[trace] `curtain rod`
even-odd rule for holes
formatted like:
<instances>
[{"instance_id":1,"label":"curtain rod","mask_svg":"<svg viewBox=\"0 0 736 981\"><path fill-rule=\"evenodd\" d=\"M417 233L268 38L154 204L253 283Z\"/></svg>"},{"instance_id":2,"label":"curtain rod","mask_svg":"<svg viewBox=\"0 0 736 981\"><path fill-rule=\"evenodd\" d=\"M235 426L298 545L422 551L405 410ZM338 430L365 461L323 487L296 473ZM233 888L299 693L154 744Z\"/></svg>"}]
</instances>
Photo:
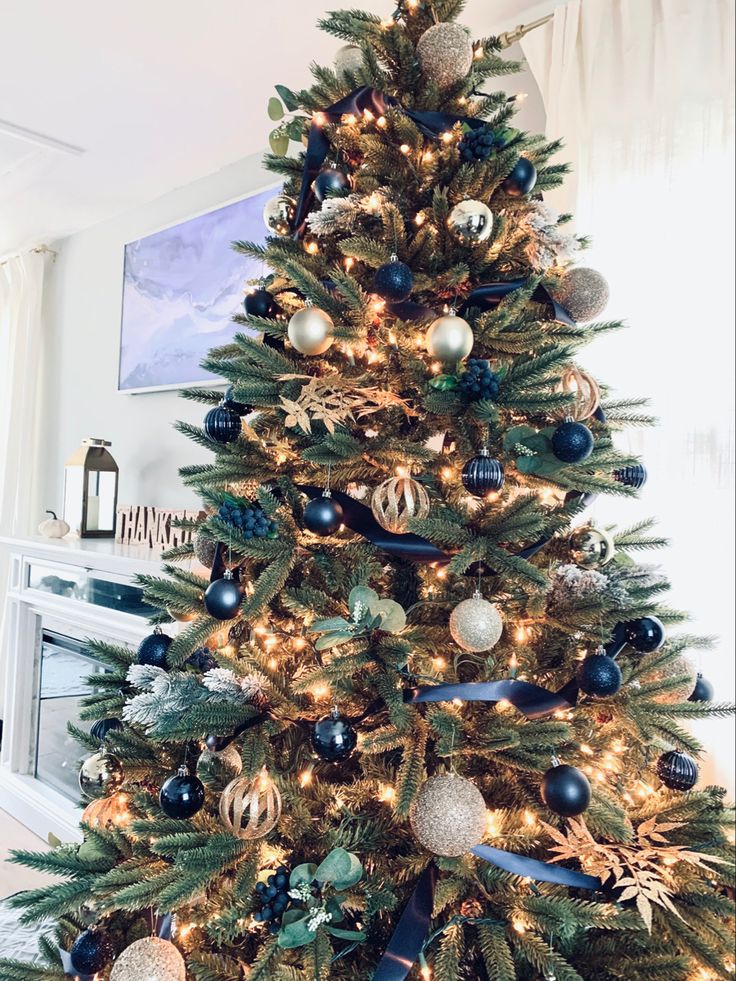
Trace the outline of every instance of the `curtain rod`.
<instances>
[{"instance_id":1,"label":"curtain rod","mask_svg":"<svg viewBox=\"0 0 736 981\"><path fill-rule=\"evenodd\" d=\"M29 249L10 254L0 260L0 266L3 266L13 259L19 258L20 256L28 253L50 255L54 259L56 258L58 253L43 243L42 245Z\"/></svg>"},{"instance_id":2,"label":"curtain rod","mask_svg":"<svg viewBox=\"0 0 736 981\"><path fill-rule=\"evenodd\" d=\"M502 49L506 49L520 40L529 33L537 28L542 26L551 21L554 17L554 13L550 13L527 24L520 24L510 31L504 32L498 35L498 40Z\"/></svg>"}]
</instances>

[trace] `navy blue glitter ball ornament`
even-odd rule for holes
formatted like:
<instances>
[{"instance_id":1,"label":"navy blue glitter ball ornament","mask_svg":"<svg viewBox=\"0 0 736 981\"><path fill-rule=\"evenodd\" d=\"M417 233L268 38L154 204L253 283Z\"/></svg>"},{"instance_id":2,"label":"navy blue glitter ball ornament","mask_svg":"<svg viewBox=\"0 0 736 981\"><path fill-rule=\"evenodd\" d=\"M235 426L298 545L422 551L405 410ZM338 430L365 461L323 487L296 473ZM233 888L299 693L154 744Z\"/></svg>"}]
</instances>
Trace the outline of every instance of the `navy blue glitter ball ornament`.
<instances>
[{"instance_id":1,"label":"navy blue glitter ball ornament","mask_svg":"<svg viewBox=\"0 0 736 981\"><path fill-rule=\"evenodd\" d=\"M526 158L520 157L510 174L503 182L501 186L507 195L514 197L519 197L529 193L534 188L537 178L537 172L535 166Z\"/></svg>"},{"instance_id":2,"label":"navy blue glitter ball ornament","mask_svg":"<svg viewBox=\"0 0 736 981\"><path fill-rule=\"evenodd\" d=\"M590 785L584 773L571 765L559 764L548 769L544 775L541 786L541 795L544 802L553 812L561 816L568 817L576 816L584 812L589 805L591 796Z\"/></svg>"},{"instance_id":3,"label":"navy blue glitter ball ornament","mask_svg":"<svg viewBox=\"0 0 736 981\"><path fill-rule=\"evenodd\" d=\"M354 750L357 744L357 732L347 719L341 715L334 709L331 714L317 721L313 727L311 737L311 745L318 757L325 762L340 762L348 758Z\"/></svg>"},{"instance_id":4,"label":"navy blue glitter ball ornament","mask_svg":"<svg viewBox=\"0 0 736 981\"><path fill-rule=\"evenodd\" d=\"M698 767L695 761L689 754L675 750L663 753L658 760L656 766L657 775L664 785L671 789L681 791L687 791L693 788L697 782L699 775Z\"/></svg>"},{"instance_id":5,"label":"navy blue glitter ball ornament","mask_svg":"<svg viewBox=\"0 0 736 981\"><path fill-rule=\"evenodd\" d=\"M645 484L648 476L646 468L641 464L635 464L635 465L624 467L613 472L613 476L615 480L624 485L639 489Z\"/></svg>"},{"instance_id":6,"label":"navy blue glitter ball ornament","mask_svg":"<svg viewBox=\"0 0 736 981\"><path fill-rule=\"evenodd\" d=\"M505 473L502 464L497 460L490 457L486 450L479 455L470 459L464 464L461 476L463 486L472 496L483 497L489 493L499 491L503 486L505 479Z\"/></svg>"},{"instance_id":7,"label":"navy blue glitter ball ornament","mask_svg":"<svg viewBox=\"0 0 736 981\"><path fill-rule=\"evenodd\" d=\"M624 630L627 643L639 653L651 653L660 649L665 642L665 633L663 625L656 616L647 616L638 619L626 622Z\"/></svg>"},{"instance_id":8,"label":"navy blue glitter ball ornament","mask_svg":"<svg viewBox=\"0 0 736 981\"><path fill-rule=\"evenodd\" d=\"M278 307L271 293L267 290L263 288L258 288L246 295L243 304L246 313L251 316L256 316L269 319L273 319L278 311Z\"/></svg>"},{"instance_id":9,"label":"navy blue glitter ball ornament","mask_svg":"<svg viewBox=\"0 0 736 981\"><path fill-rule=\"evenodd\" d=\"M710 702L713 698L714 694L714 690L713 686L702 674L698 673L695 688L687 700L691 702Z\"/></svg>"},{"instance_id":10,"label":"navy blue glitter ball ornament","mask_svg":"<svg viewBox=\"0 0 736 981\"><path fill-rule=\"evenodd\" d=\"M161 808L167 816L173 819L188 819L198 812L203 806L205 797L205 789L203 783L195 776L189 773L186 767L181 767L176 774L169 777L160 788L159 801Z\"/></svg>"},{"instance_id":11,"label":"navy blue glitter ball ornament","mask_svg":"<svg viewBox=\"0 0 736 981\"><path fill-rule=\"evenodd\" d=\"M490 364L486 359L473 359L467 360L465 370L459 380L459 391L466 398L472 401L479 400L493 401L497 397L500 386L500 381L497 375L490 369Z\"/></svg>"},{"instance_id":12,"label":"navy blue glitter ball ornament","mask_svg":"<svg viewBox=\"0 0 736 981\"><path fill-rule=\"evenodd\" d=\"M392 255L389 262L379 267L374 276L372 290L379 296L387 301L398 302L407 299L411 292L413 285L413 273L409 266L398 260L397 255Z\"/></svg>"},{"instance_id":13,"label":"navy blue glitter ball ornament","mask_svg":"<svg viewBox=\"0 0 736 981\"><path fill-rule=\"evenodd\" d=\"M77 937L70 951L70 958L72 966L78 975L94 975L102 971L115 955L115 948L109 936L102 930L95 928L91 928L86 930Z\"/></svg>"},{"instance_id":14,"label":"navy blue glitter ball ornament","mask_svg":"<svg viewBox=\"0 0 736 981\"><path fill-rule=\"evenodd\" d=\"M137 655L137 662L140 664L153 666L165 669L167 667L166 654L168 649L172 642L172 638L168 635L164 634L157 627L152 634L144 638L138 648Z\"/></svg>"},{"instance_id":15,"label":"navy blue glitter ball ornament","mask_svg":"<svg viewBox=\"0 0 736 981\"><path fill-rule=\"evenodd\" d=\"M239 415L224 405L220 405L210 410L206 415L204 421L204 430L207 437L216 443L227 444L237 439L241 431L241 421Z\"/></svg>"},{"instance_id":16,"label":"navy blue glitter ball ornament","mask_svg":"<svg viewBox=\"0 0 736 981\"><path fill-rule=\"evenodd\" d=\"M222 405L230 411L235 413L239 416L247 415L253 410L244 403L240 402L235 398L234 391L234 386L230 385L225 391L222 402Z\"/></svg>"},{"instance_id":17,"label":"navy blue glitter ball ornament","mask_svg":"<svg viewBox=\"0 0 736 981\"><path fill-rule=\"evenodd\" d=\"M571 421L565 421L556 429L551 438L552 450L555 456L562 462L576 464L582 462L590 456L594 447L594 438L590 430L582 423Z\"/></svg>"},{"instance_id":18,"label":"navy blue glitter ball ornament","mask_svg":"<svg viewBox=\"0 0 736 981\"><path fill-rule=\"evenodd\" d=\"M219 620L226 621L234 619L237 615L243 599L243 587L234 577L232 572L228 569L221 578L210 583L204 594L204 604L207 611L211 616Z\"/></svg>"},{"instance_id":19,"label":"navy blue glitter ball ornament","mask_svg":"<svg viewBox=\"0 0 736 981\"><path fill-rule=\"evenodd\" d=\"M580 689L587 694L597 697L608 697L616 694L620 689L622 681L621 671L615 660L604 653L595 653L585 658L578 667L577 679Z\"/></svg>"},{"instance_id":20,"label":"navy blue glitter ball ornament","mask_svg":"<svg viewBox=\"0 0 736 981\"><path fill-rule=\"evenodd\" d=\"M123 726L122 721L113 717L95 721L90 728L90 736L94 739L102 743L106 736L110 732L122 730Z\"/></svg>"},{"instance_id":21,"label":"navy blue glitter ball ornament","mask_svg":"<svg viewBox=\"0 0 736 981\"><path fill-rule=\"evenodd\" d=\"M343 518L343 507L327 493L310 501L304 509L304 525L311 532L321 535L329 535L338 530Z\"/></svg>"},{"instance_id":22,"label":"navy blue glitter ball ornament","mask_svg":"<svg viewBox=\"0 0 736 981\"><path fill-rule=\"evenodd\" d=\"M313 182L313 190L316 199L321 202L330 194L336 194L349 187L349 178L343 171L334 166L329 166L322 169Z\"/></svg>"},{"instance_id":23,"label":"navy blue glitter ball ornament","mask_svg":"<svg viewBox=\"0 0 736 981\"><path fill-rule=\"evenodd\" d=\"M489 126L480 126L464 134L458 147L462 161L470 163L489 159L496 148L503 147L505 142L503 135L495 133Z\"/></svg>"}]
</instances>

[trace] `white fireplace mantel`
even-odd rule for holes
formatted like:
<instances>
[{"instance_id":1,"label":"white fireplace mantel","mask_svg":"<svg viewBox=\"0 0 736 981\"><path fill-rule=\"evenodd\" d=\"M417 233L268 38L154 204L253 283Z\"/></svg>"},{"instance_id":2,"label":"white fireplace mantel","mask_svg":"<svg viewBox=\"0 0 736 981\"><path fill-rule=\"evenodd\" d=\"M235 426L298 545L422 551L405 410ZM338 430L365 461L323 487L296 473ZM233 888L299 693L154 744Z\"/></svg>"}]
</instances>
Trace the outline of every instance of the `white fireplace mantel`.
<instances>
[{"instance_id":1,"label":"white fireplace mantel","mask_svg":"<svg viewBox=\"0 0 736 981\"><path fill-rule=\"evenodd\" d=\"M35 754L40 698L41 640L44 630L79 641L92 638L135 647L150 630L144 609L134 613L115 608L116 585L131 587L137 574L161 574L160 550L146 547L120 544L110 539L49 539L36 536L27 538L0 538L0 546L8 561L8 590L5 599L0 655L3 660L1 675L4 679L2 707L3 739L0 760L0 806L44 839L51 832L63 841L79 840L79 809L76 803L35 776ZM101 581L112 597L112 605L100 605L99 590L95 588ZM80 759L85 752L79 747Z\"/></svg>"}]
</instances>

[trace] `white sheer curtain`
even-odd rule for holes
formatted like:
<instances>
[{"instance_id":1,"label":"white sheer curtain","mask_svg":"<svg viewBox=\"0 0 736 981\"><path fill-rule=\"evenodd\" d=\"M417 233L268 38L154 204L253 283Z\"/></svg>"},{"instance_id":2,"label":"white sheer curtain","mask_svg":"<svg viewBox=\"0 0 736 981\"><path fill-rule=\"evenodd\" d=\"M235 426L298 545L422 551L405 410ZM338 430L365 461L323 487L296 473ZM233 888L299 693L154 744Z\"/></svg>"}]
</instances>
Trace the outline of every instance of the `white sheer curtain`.
<instances>
[{"instance_id":1,"label":"white sheer curtain","mask_svg":"<svg viewBox=\"0 0 736 981\"><path fill-rule=\"evenodd\" d=\"M571 162L575 173L567 188L548 197L553 207L575 213L577 232L592 235L593 246L579 261L603 271L612 288L607 317L625 319L630 330L600 339L584 353L584 364L623 395L648 395L661 426L634 434L623 448L642 454L651 476L638 501L599 500L594 517L601 522L632 523L643 516L658 515L660 532L673 541L661 560L673 583L672 603L692 612L692 630L720 637L716 650L692 658L716 687L716 699L729 700L734 693L733 560L734 379L733 242L733 0L575 0L556 10L552 21L523 40L524 52L541 90L547 113L547 134L565 139L564 158ZM726 783L733 789L734 737L732 721L708 720L693 727L711 753L701 779Z\"/></svg>"}]
</instances>

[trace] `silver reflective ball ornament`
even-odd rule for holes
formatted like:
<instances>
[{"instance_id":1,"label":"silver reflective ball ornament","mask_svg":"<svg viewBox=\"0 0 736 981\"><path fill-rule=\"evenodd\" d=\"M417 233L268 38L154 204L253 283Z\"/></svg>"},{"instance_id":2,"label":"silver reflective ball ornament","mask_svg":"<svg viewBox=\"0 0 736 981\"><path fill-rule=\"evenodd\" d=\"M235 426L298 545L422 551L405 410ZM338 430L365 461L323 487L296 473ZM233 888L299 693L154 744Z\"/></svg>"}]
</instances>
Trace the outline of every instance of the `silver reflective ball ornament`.
<instances>
[{"instance_id":1,"label":"silver reflective ball ornament","mask_svg":"<svg viewBox=\"0 0 736 981\"><path fill-rule=\"evenodd\" d=\"M332 332L334 328L334 324L330 316L322 310L313 306L306 306L291 317L288 327L288 337L294 348L302 354L309 356L321 355L328 350L333 341Z\"/></svg>"},{"instance_id":2,"label":"silver reflective ball ornament","mask_svg":"<svg viewBox=\"0 0 736 981\"><path fill-rule=\"evenodd\" d=\"M124 779L124 772L122 764L119 759L110 753L101 750L89 757L83 762L78 775L79 787L84 796L90 799L100 799L109 796L119 789Z\"/></svg>"},{"instance_id":3,"label":"silver reflective ball ornament","mask_svg":"<svg viewBox=\"0 0 736 981\"><path fill-rule=\"evenodd\" d=\"M431 776L419 789L410 814L410 823L415 836L421 845L437 856L454 857L464 854L480 842L485 832L487 816L484 798L476 786L465 778L452 774Z\"/></svg>"},{"instance_id":4,"label":"silver reflective ball ornament","mask_svg":"<svg viewBox=\"0 0 736 981\"><path fill-rule=\"evenodd\" d=\"M470 354L474 341L473 333L469 324L462 318L451 312L436 319L429 327L426 337L426 345L428 353L432 356L444 362L456 362L464 359Z\"/></svg>"},{"instance_id":5,"label":"silver reflective ball ornament","mask_svg":"<svg viewBox=\"0 0 736 981\"><path fill-rule=\"evenodd\" d=\"M604 567L615 557L615 546L611 536L605 531L589 525L576 529L569 538L571 556L576 565L586 569L596 569Z\"/></svg>"},{"instance_id":6,"label":"silver reflective ball ornament","mask_svg":"<svg viewBox=\"0 0 736 981\"><path fill-rule=\"evenodd\" d=\"M451 210L447 220L448 227L455 238L462 243L471 244L481 243L489 239L493 228L493 215L490 209L485 203L475 200L466 200L458 203Z\"/></svg>"},{"instance_id":7,"label":"silver reflective ball ornament","mask_svg":"<svg viewBox=\"0 0 736 981\"><path fill-rule=\"evenodd\" d=\"M472 597L459 603L453 610L450 617L449 626L451 635L456 644L464 650L477 653L488 651L498 643L503 630L503 621L496 606L483 598L478 590Z\"/></svg>"},{"instance_id":8,"label":"silver reflective ball ornament","mask_svg":"<svg viewBox=\"0 0 736 981\"><path fill-rule=\"evenodd\" d=\"M269 231L280 236L288 236L291 231L291 223L295 215L296 202L287 195L280 194L266 201L263 211L264 224Z\"/></svg>"}]
</instances>

